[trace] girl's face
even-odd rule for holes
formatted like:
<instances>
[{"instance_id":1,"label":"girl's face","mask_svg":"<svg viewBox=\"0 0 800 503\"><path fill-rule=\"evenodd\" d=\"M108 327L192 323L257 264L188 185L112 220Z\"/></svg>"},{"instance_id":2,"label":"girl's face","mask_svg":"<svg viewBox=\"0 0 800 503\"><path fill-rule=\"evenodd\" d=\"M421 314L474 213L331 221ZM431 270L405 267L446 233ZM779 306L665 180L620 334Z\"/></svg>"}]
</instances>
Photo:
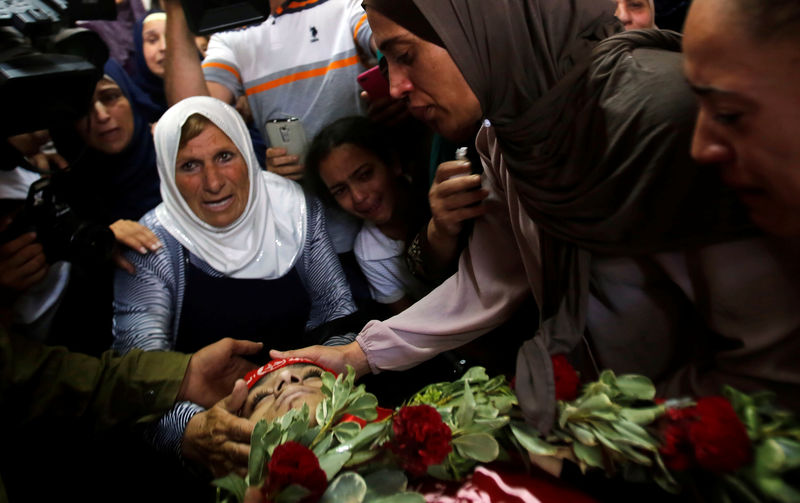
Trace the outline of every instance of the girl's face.
<instances>
[{"instance_id":1,"label":"girl's face","mask_svg":"<svg viewBox=\"0 0 800 503\"><path fill-rule=\"evenodd\" d=\"M371 222L378 226L388 223L392 218L397 202L397 189L396 180L400 173L399 166L393 169L389 167L374 153L352 144L343 144L333 149L320 163L320 176L333 197L344 210L357 217Z\"/></svg>"},{"instance_id":2,"label":"girl's face","mask_svg":"<svg viewBox=\"0 0 800 503\"><path fill-rule=\"evenodd\" d=\"M122 152L129 144L133 136L135 123L130 103L118 85L109 79L101 79L96 86L92 101L92 105L88 115L80 120L77 124L78 132L89 147L107 154L116 154Z\"/></svg>"},{"instance_id":3,"label":"girl's face","mask_svg":"<svg viewBox=\"0 0 800 503\"><path fill-rule=\"evenodd\" d=\"M163 78L165 71L164 65L165 59L166 43L165 34L166 20L163 15L151 15L144 21L142 30L143 48L142 48L145 61L150 71L157 76Z\"/></svg>"}]
</instances>

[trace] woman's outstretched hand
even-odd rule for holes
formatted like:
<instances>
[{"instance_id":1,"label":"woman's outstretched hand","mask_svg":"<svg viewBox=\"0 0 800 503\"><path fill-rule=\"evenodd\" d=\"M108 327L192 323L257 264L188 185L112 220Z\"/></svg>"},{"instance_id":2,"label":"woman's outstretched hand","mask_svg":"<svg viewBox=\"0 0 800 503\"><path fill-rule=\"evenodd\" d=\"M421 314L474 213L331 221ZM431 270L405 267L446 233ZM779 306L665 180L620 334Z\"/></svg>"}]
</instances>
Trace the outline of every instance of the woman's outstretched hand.
<instances>
[{"instance_id":1,"label":"woman's outstretched hand","mask_svg":"<svg viewBox=\"0 0 800 503\"><path fill-rule=\"evenodd\" d=\"M280 358L300 357L310 359L317 362L321 365L338 373L343 373L346 369L346 365L350 365L356 370L356 379L370 372L370 368L365 354L357 342L352 343L340 346L326 346L316 345L296 350L286 351L270 350L270 357L275 359Z\"/></svg>"},{"instance_id":2,"label":"woman's outstretched hand","mask_svg":"<svg viewBox=\"0 0 800 503\"><path fill-rule=\"evenodd\" d=\"M232 393L208 410L194 415L188 423L183 437L182 452L184 458L198 462L208 467L215 477L221 477L233 472L246 477L250 445L250 439L255 423L245 418L237 417L237 412L244 404L249 393L244 380L236 380Z\"/></svg>"}]
</instances>

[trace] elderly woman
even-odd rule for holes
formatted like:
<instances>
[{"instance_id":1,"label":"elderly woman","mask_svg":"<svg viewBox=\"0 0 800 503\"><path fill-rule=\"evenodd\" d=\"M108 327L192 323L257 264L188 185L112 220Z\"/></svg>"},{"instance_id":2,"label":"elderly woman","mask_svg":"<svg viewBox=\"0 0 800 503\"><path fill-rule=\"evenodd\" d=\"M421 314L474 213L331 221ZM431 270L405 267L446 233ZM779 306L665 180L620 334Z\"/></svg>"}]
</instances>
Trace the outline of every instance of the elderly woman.
<instances>
[{"instance_id":1,"label":"elderly woman","mask_svg":"<svg viewBox=\"0 0 800 503\"><path fill-rule=\"evenodd\" d=\"M621 33L610 2L541 0L482 2L466 0L365 0L366 10L378 46L387 57L393 97L406 99L412 113L444 134L456 133L476 120L486 119L476 141L485 165L490 211L477 221L467 250L462 254L457 274L412 307L385 322L369 322L354 343L340 348L310 348L288 354L315 358L335 370L350 362L361 372L402 369L471 340L506 320L527 292L532 292L541 310L541 320L531 320L531 336L517 354L516 388L526 420L544 432L555 418L554 381L550 355L566 353L588 378L602 368L651 376L663 395L717 394L724 383L748 390L771 388L789 407L799 407L800 376L793 356L800 353L800 271L797 264L797 245L760 236L743 214L743 209L711 170L698 169L688 154L695 113L694 100L681 72L680 38L676 33L643 30Z\"/></svg>"},{"instance_id":2,"label":"elderly woman","mask_svg":"<svg viewBox=\"0 0 800 503\"><path fill-rule=\"evenodd\" d=\"M131 275L120 271L115 282L114 347L124 353L133 348L149 350L176 349L190 351L231 334L290 349L311 342L327 342L330 323L354 312L354 306L340 265L328 238L320 202L307 198L296 183L258 168L245 124L235 109L211 97L192 97L177 104L166 112L154 130L163 203L143 217L140 222L152 230L165 246L157 253L146 255L128 254L138 273ZM163 447L181 451L190 458L209 462L208 451L197 446L208 440L201 426L209 423L199 407L184 402L159 422L158 435Z\"/></svg>"}]
</instances>

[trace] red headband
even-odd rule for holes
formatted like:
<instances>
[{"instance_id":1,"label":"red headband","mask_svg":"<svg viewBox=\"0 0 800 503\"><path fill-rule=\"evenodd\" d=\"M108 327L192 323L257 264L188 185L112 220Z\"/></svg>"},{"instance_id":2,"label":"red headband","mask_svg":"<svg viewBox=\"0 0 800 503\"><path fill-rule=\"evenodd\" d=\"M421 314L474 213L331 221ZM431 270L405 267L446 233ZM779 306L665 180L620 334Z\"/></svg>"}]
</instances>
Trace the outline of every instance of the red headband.
<instances>
[{"instance_id":1,"label":"red headband","mask_svg":"<svg viewBox=\"0 0 800 503\"><path fill-rule=\"evenodd\" d=\"M271 361L259 368L249 372L244 376L248 389L250 389L262 378L270 373L290 365L305 363L314 365L337 376L337 373L324 367L317 362L310 359L305 358L291 357L293 358L277 359L271 360Z\"/></svg>"}]
</instances>

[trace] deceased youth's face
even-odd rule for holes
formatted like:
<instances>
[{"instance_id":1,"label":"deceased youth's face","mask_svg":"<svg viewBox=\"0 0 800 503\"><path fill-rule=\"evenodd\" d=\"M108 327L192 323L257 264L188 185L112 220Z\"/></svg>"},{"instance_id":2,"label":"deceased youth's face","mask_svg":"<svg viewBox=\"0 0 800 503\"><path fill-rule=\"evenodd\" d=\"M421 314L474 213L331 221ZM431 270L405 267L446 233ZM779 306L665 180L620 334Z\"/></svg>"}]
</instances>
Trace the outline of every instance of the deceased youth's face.
<instances>
[{"instance_id":1,"label":"deceased youth's face","mask_svg":"<svg viewBox=\"0 0 800 503\"><path fill-rule=\"evenodd\" d=\"M287 366L272 372L259 380L250 390L241 414L253 421L264 419L271 421L282 416L292 409L298 409L307 404L311 413L312 422L314 419L314 412L317 406L323 399L321 376L324 370L312 364L301 363Z\"/></svg>"}]
</instances>

